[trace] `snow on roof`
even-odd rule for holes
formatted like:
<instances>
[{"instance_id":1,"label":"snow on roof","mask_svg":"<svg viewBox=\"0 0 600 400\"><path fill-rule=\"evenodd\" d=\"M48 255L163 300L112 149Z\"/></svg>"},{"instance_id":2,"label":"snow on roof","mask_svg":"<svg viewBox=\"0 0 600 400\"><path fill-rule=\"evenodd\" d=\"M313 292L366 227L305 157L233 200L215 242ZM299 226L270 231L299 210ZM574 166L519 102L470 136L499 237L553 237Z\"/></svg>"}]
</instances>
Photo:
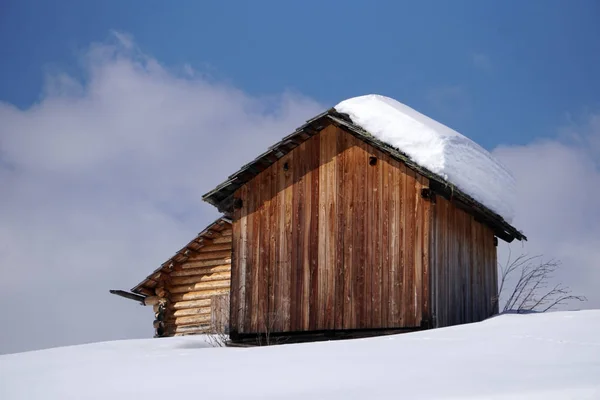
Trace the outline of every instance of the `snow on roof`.
<instances>
[{"instance_id":1,"label":"snow on roof","mask_svg":"<svg viewBox=\"0 0 600 400\"><path fill-rule=\"evenodd\" d=\"M516 182L509 170L493 157L490 153L468 138L446 126L391 98L379 95L367 95L344 100L334 107L338 113L347 114L354 123L381 141L396 148L404 153L420 166L436 174L491 210L497 213L510 223L513 219L516 197Z\"/></svg>"}]
</instances>

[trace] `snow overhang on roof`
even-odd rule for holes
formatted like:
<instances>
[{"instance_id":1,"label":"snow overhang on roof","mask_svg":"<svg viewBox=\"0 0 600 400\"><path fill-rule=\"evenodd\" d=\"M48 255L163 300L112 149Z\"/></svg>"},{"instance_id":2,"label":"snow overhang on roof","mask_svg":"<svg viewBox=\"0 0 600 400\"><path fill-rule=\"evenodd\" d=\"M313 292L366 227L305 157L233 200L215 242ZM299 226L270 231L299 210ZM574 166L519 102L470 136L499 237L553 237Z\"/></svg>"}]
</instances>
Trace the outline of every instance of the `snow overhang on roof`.
<instances>
[{"instance_id":1,"label":"snow overhang on roof","mask_svg":"<svg viewBox=\"0 0 600 400\"><path fill-rule=\"evenodd\" d=\"M223 213L231 214L233 207L233 195L235 191L282 157L326 127L332 124L398 160L403 162L412 169L429 178L431 183L431 190L449 199L469 212L492 228L496 236L510 243L515 239L527 240L526 236L514 227L505 218L498 213L497 209L511 215L511 204L504 208L501 203L503 197L509 198L512 194L502 195L503 190L514 191L514 182L509 172L486 151L466 137L392 99L370 95L347 100L310 120L243 167L214 189L203 196L203 200L215 206ZM408 139L401 134L393 134L394 118L405 121L401 129L408 129L416 139L409 143L417 146L404 146ZM390 109L382 111L375 109L380 101L390 106L389 101L394 102L407 109L400 109L401 115L394 115L397 110L392 102ZM424 149L429 142L436 146L437 158L433 157L428 161ZM489 188L499 199L500 204L487 205L482 202L490 199L490 194L485 192ZM352 101L367 101L367 111L360 115L360 105L356 108ZM468 164L465 169L458 168L461 156L467 157ZM475 176L482 187L468 186ZM376 132L367 131L363 126L357 125L355 119ZM480 168L489 168L494 172L488 175ZM463 153L459 155L452 153L462 149ZM464 172L468 175L463 179L460 172ZM402 150L394 144L403 146ZM438 157L447 157L440 161ZM503 188L503 182L509 186Z\"/></svg>"}]
</instances>

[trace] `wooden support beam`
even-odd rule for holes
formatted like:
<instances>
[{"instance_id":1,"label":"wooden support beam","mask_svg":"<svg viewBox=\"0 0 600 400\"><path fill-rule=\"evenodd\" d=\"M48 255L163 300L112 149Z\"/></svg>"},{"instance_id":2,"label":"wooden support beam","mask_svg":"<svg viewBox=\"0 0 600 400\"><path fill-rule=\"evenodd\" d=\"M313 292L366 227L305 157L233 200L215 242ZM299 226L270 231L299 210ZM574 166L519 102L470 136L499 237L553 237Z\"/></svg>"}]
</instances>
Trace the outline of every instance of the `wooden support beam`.
<instances>
[{"instance_id":1,"label":"wooden support beam","mask_svg":"<svg viewBox=\"0 0 600 400\"><path fill-rule=\"evenodd\" d=\"M145 296L143 296L129 292L121 290L109 290L110 293L115 295L139 302L143 305L144 303Z\"/></svg>"}]
</instances>

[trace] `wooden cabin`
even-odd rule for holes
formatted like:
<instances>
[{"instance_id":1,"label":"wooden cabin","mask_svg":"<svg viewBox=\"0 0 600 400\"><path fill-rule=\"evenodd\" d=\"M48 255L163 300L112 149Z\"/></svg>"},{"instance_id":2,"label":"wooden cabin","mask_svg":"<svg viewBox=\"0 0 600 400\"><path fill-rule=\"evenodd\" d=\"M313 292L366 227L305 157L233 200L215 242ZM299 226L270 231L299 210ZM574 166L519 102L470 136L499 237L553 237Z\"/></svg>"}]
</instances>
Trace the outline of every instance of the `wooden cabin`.
<instances>
[{"instance_id":1,"label":"wooden cabin","mask_svg":"<svg viewBox=\"0 0 600 400\"><path fill-rule=\"evenodd\" d=\"M353 124L348 116L332 109L309 121L205 195L204 199L224 214L129 293L120 291L114 293L154 306L156 336L168 336L195 333L227 331L234 342L266 337L338 337L408 331L480 321L498 312L496 247L498 238L508 242L527 239L524 235L495 213L437 175L418 165L403 153Z\"/></svg>"},{"instance_id":2,"label":"wooden cabin","mask_svg":"<svg viewBox=\"0 0 600 400\"><path fill-rule=\"evenodd\" d=\"M111 293L138 301L144 305L153 306L155 314L154 326L156 337L173 336L202 333L227 333L230 309L229 302L231 267L232 228L230 219L222 217L211 224L145 279L128 292L111 289Z\"/></svg>"},{"instance_id":3,"label":"wooden cabin","mask_svg":"<svg viewBox=\"0 0 600 400\"><path fill-rule=\"evenodd\" d=\"M497 237L509 242L527 238L501 217L434 174L416 164L405 155L352 123L348 117L332 109L308 122L237 172L203 198L231 219L233 227L230 330L233 341L263 335L297 335L358 332L392 332L444 326L479 321L497 313Z\"/></svg>"}]
</instances>

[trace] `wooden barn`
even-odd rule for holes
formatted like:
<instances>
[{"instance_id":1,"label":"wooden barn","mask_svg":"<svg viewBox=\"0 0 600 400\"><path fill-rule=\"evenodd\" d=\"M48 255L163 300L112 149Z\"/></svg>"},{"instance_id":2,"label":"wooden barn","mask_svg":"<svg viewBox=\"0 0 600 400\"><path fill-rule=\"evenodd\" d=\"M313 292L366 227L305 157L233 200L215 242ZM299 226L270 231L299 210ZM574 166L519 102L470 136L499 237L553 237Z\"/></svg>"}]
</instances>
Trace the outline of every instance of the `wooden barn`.
<instances>
[{"instance_id":1,"label":"wooden barn","mask_svg":"<svg viewBox=\"0 0 600 400\"><path fill-rule=\"evenodd\" d=\"M445 326L482 320L497 312L497 237L508 242L526 237L499 216L438 176L419 166L405 155L352 123L348 117L332 109L311 120L234 174L203 198L232 219L233 233L230 329L233 340L263 334L297 334L315 332L396 331Z\"/></svg>"},{"instance_id":2,"label":"wooden barn","mask_svg":"<svg viewBox=\"0 0 600 400\"><path fill-rule=\"evenodd\" d=\"M129 292L111 289L111 293L131 299L154 308L155 316L154 325L156 337L203 333L226 333L228 329L231 260L232 232L231 221L226 218L219 218L200 233L191 241Z\"/></svg>"},{"instance_id":3,"label":"wooden barn","mask_svg":"<svg viewBox=\"0 0 600 400\"><path fill-rule=\"evenodd\" d=\"M240 342L266 336L293 338L342 337L407 331L480 321L498 312L497 294L498 284L496 249L498 237L505 241L526 240L525 236L502 217L446 180L415 162L404 153L353 123L349 116L332 109L311 120L277 143L203 197L225 215L132 290L142 303L155 304L157 335L164 336L211 331L217 325L229 332L232 340ZM222 313L223 304L229 304L230 313ZM131 298L131 293L119 292L125 296Z\"/></svg>"}]
</instances>

